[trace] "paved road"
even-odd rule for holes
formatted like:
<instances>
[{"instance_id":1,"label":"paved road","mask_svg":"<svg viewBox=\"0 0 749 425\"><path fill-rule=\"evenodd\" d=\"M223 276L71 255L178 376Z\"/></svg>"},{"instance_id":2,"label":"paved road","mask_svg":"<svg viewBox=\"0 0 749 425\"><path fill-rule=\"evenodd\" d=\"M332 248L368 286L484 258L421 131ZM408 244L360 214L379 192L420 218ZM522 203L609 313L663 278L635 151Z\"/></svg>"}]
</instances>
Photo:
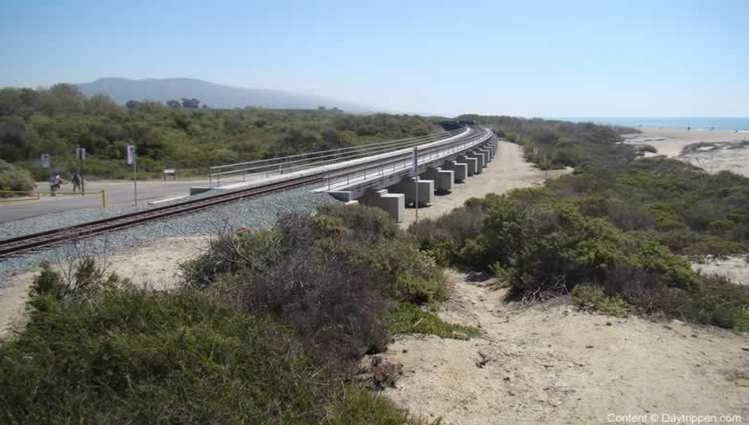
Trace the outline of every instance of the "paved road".
<instances>
[{"instance_id":1,"label":"paved road","mask_svg":"<svg viewBox=\"0 0 749 425\"><path fill-rule=\"evenodd\" d=\"M44 196L39 200L14 202L10 203L0 203L0 223L39 216L51 213L88 208L101 208L101 197L96 195L88 195L88 193L98 192L103 189L107 191L109 207L122 207L133 206L133 185L131 181L91 181L86 183L87 196L83 197L75 196L58 196L54 197ZM144 205L149 201L175 196L188 194L190 186L203 185L207 184L205 180L190 179L192 180L162 181L150 181L138 182L138 195L139 205ZM38 191L46 193L50 192L47 182L38 184ZM69 183L63 186L63 191L68 192L72 191L72 185Z\"/></svg>"}]
</instances>

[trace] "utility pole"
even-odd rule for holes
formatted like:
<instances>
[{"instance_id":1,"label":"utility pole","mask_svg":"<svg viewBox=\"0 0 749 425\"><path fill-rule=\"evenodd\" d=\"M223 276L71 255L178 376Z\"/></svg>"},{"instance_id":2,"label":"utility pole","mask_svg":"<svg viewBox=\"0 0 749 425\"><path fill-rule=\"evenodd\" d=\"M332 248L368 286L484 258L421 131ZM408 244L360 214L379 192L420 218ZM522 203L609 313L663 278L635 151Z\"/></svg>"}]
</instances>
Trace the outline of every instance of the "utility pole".
<instances>
[{"instance_id":1,"label":"utility pole","mask_svg":"<svg viewBox=\"0 0 749 425\"><path fill-rule=\"evenodd\" d=\"M419 188L418 165L418 148L416 145L413 149L413 170L415 186L415 223L418 223L419 215Z\"/></svg>"},{"instance_id":2,"label":"utility pole","mask_svg":"<svg viewBox=\"0 0 749 425\"><path fill-rule=\"evenodd\" d=\"M85 196L85 184L83 176L81 172L83 162L86 158L86 148L78 146L76 149L77 168L76 173L79 179L79 182L81 186L81 190L82 196Z\"/></svg>"},{"instance_id":3,"label":"utility pole","mask_svg":"<svg viewBox=\"0 0 749 425\"><path fill-rule=\"evenodd\" d=\"M135 145L127 145L127 164L132 166L133 172L133 177L134 199L134 205L136 208L138 204L137 187L137 154Z\"/></svg>"}]
</instances>

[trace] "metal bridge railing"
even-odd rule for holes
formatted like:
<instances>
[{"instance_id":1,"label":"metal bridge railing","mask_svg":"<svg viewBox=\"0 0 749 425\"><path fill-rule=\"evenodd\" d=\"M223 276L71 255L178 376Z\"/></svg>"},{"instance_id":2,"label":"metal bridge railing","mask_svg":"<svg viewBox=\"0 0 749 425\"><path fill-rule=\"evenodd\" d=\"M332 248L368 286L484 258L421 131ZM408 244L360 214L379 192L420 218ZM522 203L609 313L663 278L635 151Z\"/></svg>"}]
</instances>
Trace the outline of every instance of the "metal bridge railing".
<instances>
[{"instance_id":1,"label":"metal bridge railing","mask_svg":"<svg viewBox=\"0 0 749 425\"><path fill-rule=\"evenodd\" d=\"M214 182L219 185L221 179L236 178L241 176L242 180L259 175L268 176L272 174L282 174L296 171L307 168L326 165L332 163L370 156L436 141L454 136L465 129L445 131L429 135L368 144L350 147L326 150L288 156L209 167L209 185L213 188Z\"/></svg>"},{"instance_id":2,"label":"metal bridge railing","mask_svg":"<svg viewBox=\"0 0 749 425\"><path fill-rule=\"evenodd\" d=\"M401 154L373 164L366 164L353 168L346 168L339 171L328 173L325 178L325 183L328 191L335 190L353 190L371 183L368 180L393 175L408 174L412 171L413 163L413 152L405 152ZM483 130L478 133L454 141L425 148L418 151L418 164L427 164L436 160L449 157L491 140L493 133L487 130Z\"/></svg>"}]
</instances>

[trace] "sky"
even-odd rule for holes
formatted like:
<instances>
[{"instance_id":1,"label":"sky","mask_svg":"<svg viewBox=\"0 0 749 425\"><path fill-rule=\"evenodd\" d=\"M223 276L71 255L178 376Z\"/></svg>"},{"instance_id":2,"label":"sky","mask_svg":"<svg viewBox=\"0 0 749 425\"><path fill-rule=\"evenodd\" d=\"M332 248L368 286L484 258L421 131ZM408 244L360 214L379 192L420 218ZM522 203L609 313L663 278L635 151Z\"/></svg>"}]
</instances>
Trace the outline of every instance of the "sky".
<instances>
[{"instance_id":1,"label":"sky","mask_svg":"<svg viewBox=\"0 0 749 425\"><path fill-rule=\"evenodd\" d=\"M105 77L144 78L188 77L242 87L274 89L325 96L396 112L451 115L463 113L503 114L529 117L700 116L749 116L749 0L680 1L660 0L532 1L474 1L452 2L409 0L348 1L158 0L78 1L0 0L0 86L47 86L59 82L82 83Z\"/></svg>"}]
</instances>

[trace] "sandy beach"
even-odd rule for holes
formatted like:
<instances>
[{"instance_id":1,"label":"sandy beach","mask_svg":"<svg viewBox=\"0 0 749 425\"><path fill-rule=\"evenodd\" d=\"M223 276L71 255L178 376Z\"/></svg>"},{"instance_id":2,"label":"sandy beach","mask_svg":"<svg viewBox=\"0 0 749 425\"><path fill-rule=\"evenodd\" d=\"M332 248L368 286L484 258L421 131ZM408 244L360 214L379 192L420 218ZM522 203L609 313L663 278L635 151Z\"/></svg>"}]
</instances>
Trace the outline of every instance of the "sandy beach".
<instances>
[{"instance_id":1,"label":"sandy beach","mask_svg":"<svg viewBox=\"0 0 749 425\"><path fill-rule=\"evenodd\" d=\"M749 133L720 130L713 131L659 128L641 128L642 133L624 135L626 143L637 144L647 144L653 146L658 150L658 154L677 158L689 162L702 168L711 173L726 170L749 177L749 148L734 148L738 142L749 141ZM721 143L722 146L709 150L687 154L683 153L683 148L696 143Z\"/></svg>"}]
</instances>

